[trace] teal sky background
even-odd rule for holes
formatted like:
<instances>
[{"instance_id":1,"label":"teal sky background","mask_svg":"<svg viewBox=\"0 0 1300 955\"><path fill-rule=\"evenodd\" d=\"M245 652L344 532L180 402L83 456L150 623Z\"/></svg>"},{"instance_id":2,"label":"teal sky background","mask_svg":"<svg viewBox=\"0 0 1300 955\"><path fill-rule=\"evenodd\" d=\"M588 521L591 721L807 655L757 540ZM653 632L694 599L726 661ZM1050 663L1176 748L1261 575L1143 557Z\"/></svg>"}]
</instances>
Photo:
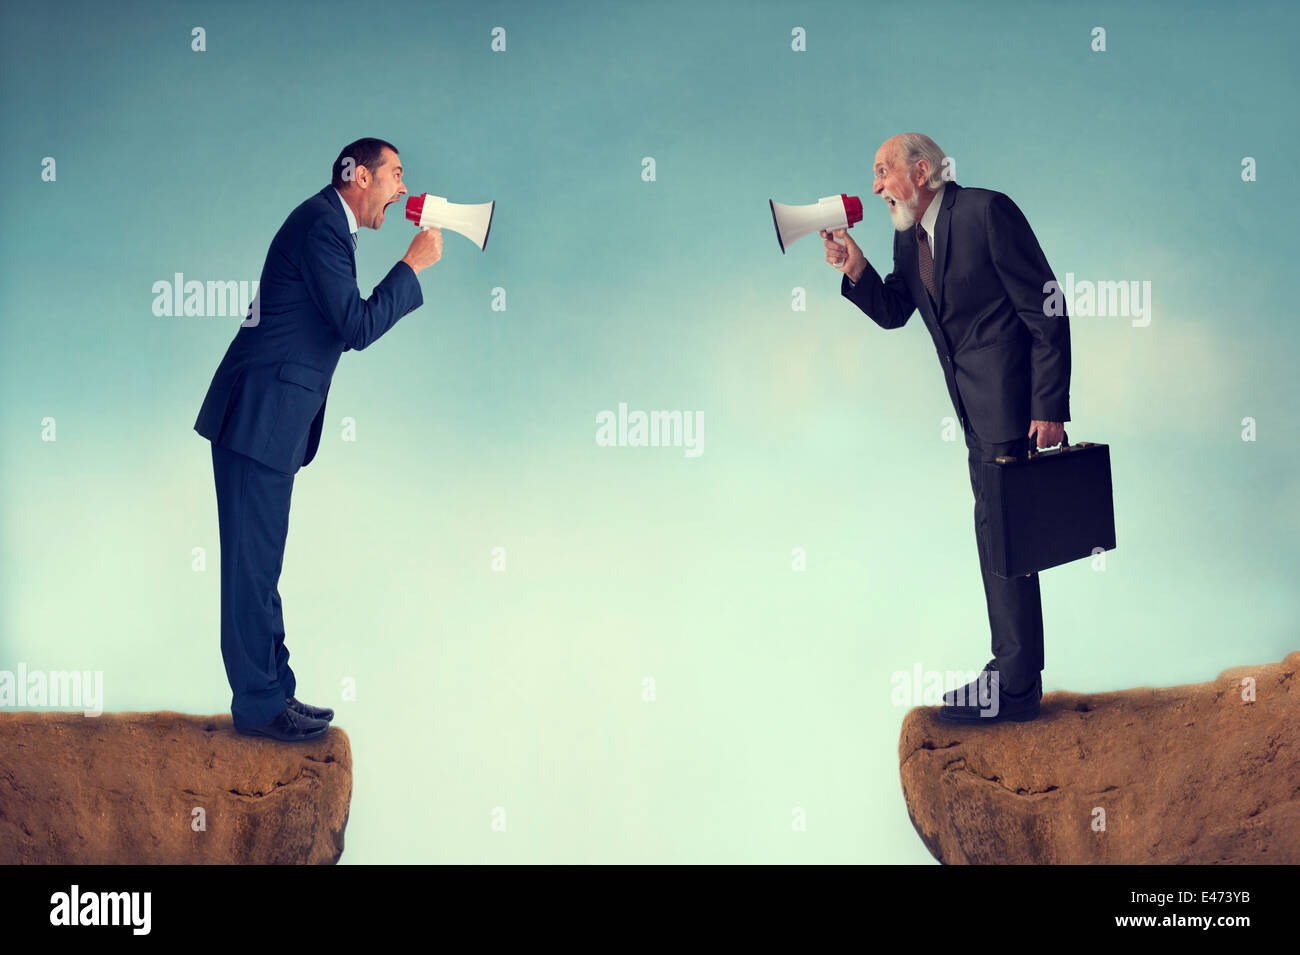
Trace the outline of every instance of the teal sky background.
<instances>
[{"instance_id":1,"label":"teal sky background","mask_svg":"<svg viewBox=\"0 0 1300 955\"><path fill-rule=\"evenodd\" d=\"M1074 316L1070 438L1111 444L1118 545L1100 573L1083 561L1043 573L1047 690L1100 691L1207 681L1229 666L1277 661L1296 648L1300 543L1296 360L1300 339L1288 276L1300 249L1284 213L1296 207L1294 4L929 4L927 12L859 3L600 4L58 4L10 8L0 42L10 174L0 239L0 668L103 670L106 709L228 713L230 695L219 653L219 544L209 445L191 425L239 318L153 316L154 281L257 280L271 238L291 209L324 186L339 148L368 134L398 145L409 190L498 205L486 253L448 231L442 261L420 275L425 302L367 350L344 354L333 380L319 455L296 479L280 593L300 698L335 708L353 747L355 782L343 862L930 862L901 800L893 672L977 670L990 656L964 443L942 438L951 405L921 317L887 334L844 299L814 237L779 252L767 207L843 192L867 197L854 237L882 273L889 271L893 227L870 191L873 153L893 133L924 130L957 160L957 181L1007 192L1026 214L1058 278L1152 282L1152 321ZM703 411L703 450L596 447L595 416L617 406ZM396 214L377 232L361 229L357 258L362 295L403 255L414 230ZM1090 51L1092 27L1107 29L1107 52ZM1258 160L1258 182L1241 181L1244 156ZM207 52L190 51L192 27L205 27ZM808 52L791 51L792 28L806 28ZM791 572L792 548L806 548L807 571ZM57 182L40 180L45 156L57 160ZM492 548L506 548L507 571L492 572ZM356 442L340 440L342 418L356 419ZM1242 441L1242 418L1257 419L1257 441ZM491 831L493 807L506 808L506 832ZM489 49L496 26L506 28L507 52ZM807 311L791 310L793 288L807 289ZM207 571L191 569L193 548L206 548Z\"/></svg>"}]
</instances>

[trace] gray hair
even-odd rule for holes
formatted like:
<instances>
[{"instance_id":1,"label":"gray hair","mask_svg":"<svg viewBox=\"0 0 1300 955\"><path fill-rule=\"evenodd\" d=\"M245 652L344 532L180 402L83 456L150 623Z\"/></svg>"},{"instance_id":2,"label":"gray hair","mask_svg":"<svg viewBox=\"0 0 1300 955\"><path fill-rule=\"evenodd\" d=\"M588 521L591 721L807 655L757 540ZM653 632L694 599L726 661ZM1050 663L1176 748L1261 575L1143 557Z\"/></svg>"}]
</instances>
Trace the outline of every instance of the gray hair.
<instances>
[{"instance_id":1,"label":"gray hair","mask_svg":"<svg viewBox=\"0 0 1300 955\"><path fill-rule=\"evenodd\" d=\"M936 192L946 181L943 176L945 153L929 136L921 133L911 132L899 135L898 155L905 164L910 175L918 161L927 160L929 171L926 187Z\"/></svg>"}]
</instances>

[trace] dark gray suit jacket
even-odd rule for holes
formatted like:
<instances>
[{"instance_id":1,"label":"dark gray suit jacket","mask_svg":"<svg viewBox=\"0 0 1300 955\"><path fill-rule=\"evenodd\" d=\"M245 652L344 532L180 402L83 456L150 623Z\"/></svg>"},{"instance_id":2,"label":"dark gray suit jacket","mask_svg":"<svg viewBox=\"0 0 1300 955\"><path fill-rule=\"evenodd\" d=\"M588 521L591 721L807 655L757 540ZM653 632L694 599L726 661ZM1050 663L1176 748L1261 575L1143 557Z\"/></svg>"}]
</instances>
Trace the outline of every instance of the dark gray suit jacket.
<instances>
[{"instance_id":1,"label":"dark gray suit jacket","mask_svg":"<svg viewBox=\"0 0 1300 955\"><path fill-rule=\"evenodd\" d=\"M947 182L935 227L934 256L937 303L932 301L920 277L915 227L895 234L893 271L883 280L869 263L856 286L842 278L842 293L885 330L903 326L918 307L936 347L952 402L962 424L985 442L1007 442L1028 434L1030 420L1069 421L1070 340L1068 314L1050 318L1043 308L1050 294L1043 287L1055 277L1025 217L1009 197L998 192Z\"/></svg>"}]
</instances>

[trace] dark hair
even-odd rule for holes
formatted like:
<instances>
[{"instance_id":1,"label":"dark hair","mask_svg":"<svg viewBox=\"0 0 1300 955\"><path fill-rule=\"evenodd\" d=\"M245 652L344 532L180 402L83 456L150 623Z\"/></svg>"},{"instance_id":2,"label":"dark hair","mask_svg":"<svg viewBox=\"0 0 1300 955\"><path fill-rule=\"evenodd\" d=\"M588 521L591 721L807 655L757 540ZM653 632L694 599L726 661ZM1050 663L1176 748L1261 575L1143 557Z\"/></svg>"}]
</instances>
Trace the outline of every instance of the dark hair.
<instances>
[{"instance_id":1,"label":"dark hair","mask_svg":"<svg viewBox=\"0 0 1300 955\"><path fill-rule=\"evenodd\" d=\"M364 166L373 174L382 165L384 148L398 152L392 144L378 138L362 138L344 147L334 162L332 173L332 185L341 191L349 180L355 177L357 167ZM344 179L345 160L351 158L348 171L349 179Z\"/></svg>"}]
</instances>

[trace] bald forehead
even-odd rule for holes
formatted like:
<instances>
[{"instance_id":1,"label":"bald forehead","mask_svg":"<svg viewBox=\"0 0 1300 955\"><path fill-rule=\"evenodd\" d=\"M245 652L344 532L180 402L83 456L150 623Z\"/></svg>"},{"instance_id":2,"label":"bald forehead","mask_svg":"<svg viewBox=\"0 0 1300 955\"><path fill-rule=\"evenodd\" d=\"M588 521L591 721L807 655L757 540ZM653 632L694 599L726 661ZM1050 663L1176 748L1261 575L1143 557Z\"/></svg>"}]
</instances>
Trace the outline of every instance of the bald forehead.
<instances>
[{"instance_id":1,"label":"bald forehead","mask_svg":"<svg viewBox=\"0 0 1300 955\"><path fill-rule=\"evenodd\" d=\"M879 166L883 164L887 167L892 165L897 156L899 143L896 137L888 140L883 143L877 152L875 158L875 165Z\"/></svg>"}]
</instances>

